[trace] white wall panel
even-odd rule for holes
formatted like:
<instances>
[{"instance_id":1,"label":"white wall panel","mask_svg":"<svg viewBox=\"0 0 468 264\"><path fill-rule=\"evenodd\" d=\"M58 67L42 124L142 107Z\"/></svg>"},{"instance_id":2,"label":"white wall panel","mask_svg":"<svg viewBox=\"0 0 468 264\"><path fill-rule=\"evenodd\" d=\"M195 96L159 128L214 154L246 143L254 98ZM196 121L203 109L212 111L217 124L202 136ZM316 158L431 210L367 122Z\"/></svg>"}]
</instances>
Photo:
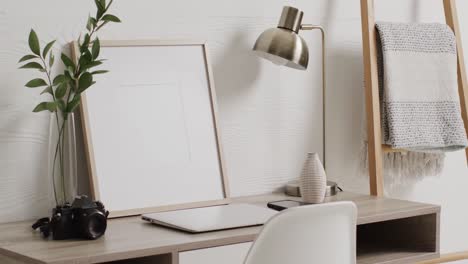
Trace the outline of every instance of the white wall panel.
<instances>
[{"instance_id":1,"label":"white wall panel","mask_svg":"<svg viewBox=\"0 0 468 264\"><path fill-rule=\"evenodd\" d=\"M368 192L368 181L359 173L363 95L361 35L359 0L301 0L291 1L269 0L253 0L224 1L210 0L188 1L120 0L115 2L114 10L125 22L119 25L111 25L101 33L102 38L112 39L185 38L206 39L211 45L210 49L220 111L220 118L227 168L233 196L267 192L280 188L285 182L298 176L306 151L321 151L320 37L318 32L302 32L310 46L311 52L310 66L306 72L276 67L255 57L250 51L257 36L265 29L276 25L282 5L289 4L305 10L304 22L324 25L328 34L328 82L329 86L328 115L328 175L349 190ZM0 222L32 218L48 213L45 200L47 187L46 160L48 119L46 115L29 113L39 99L38 92L21 87L31 76L30 72L17 70L17 61L27 50L27 37L30 27L34 27L43 41L57 36L60 48L76 37L84 26L87 14L93 6L92 1L74 0L0 0ZM442 251L466 250L468 214L466 209L468 172L462 151L448 155L446 170L440 178L430 178L404 186L387 189L388 196L433 203L442 204ZM376 0L377 20L404 21L444 21L441 0ZM468 51L468 1L458 1L464 48ZM81 161L80 172L82 182L86 182L86 168Z\"/></svg>"}]
</instances>

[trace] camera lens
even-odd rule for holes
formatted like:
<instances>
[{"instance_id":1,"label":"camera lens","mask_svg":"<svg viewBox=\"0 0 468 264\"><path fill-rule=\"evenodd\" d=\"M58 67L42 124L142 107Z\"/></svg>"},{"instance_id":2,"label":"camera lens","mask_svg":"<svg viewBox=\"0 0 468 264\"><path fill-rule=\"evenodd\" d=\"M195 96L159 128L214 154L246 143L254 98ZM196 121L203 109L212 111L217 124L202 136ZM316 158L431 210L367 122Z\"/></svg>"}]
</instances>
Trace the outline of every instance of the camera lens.
<instances>
[{"instance_id":1,"label":"camera lens","mask_svg":"<svg viewBox=\"0 0 468 264\"><path fill-rule=\"evenodd\" d=\"M107 227L107 220L105 215L101 212L96 210L88 215L83 223L83 230L85 234L88 239L96 239L103 235L104 234Z\"/></svg>"}]
</instances>

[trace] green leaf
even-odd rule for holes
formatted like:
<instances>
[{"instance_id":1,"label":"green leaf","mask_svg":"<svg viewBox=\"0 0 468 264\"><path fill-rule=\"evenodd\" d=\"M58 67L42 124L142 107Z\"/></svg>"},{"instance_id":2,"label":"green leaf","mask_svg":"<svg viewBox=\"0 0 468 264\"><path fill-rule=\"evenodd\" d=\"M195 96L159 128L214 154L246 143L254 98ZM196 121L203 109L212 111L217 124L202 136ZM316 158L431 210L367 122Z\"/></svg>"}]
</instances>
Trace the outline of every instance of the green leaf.
<instances>
[{"instance_id":1,"label":"green leaf","mask_svg":"<svg viewBox=\"0 0 468 264\"><path fill-rule=\"evenodd\" d=\"M85 68L86 64L90 63L92 60L92 56L88 49L79 59L80 72L81 71Z\"/></svg>"},{"instance_id":2,"label":"green leaf","mask_svg":"<svg viewBox=\"0 0 468 264\"><path fill-rule=\"evenodd\" d=\"M102 5L99 0L95 0L95 2L97 9L96 19L99 20L101 18L105 11L105 6L102 6Z\"/></svg>"},{"instance_id":3,"label":"green leaf","mask_svg":"<svg viewBox=\"0 0 468 264\"><path fill-rule=\"evenodd\" d=\"M55 97L59 99L63 98L66 94L68 86L68 83L66 82L64 82L60 84L55 91Z\"/></svg>"},{"instance_id":4,"label":"green leaf","mask_svg":"<svg viewBox=\"0 0 468 264\"><path fill-rule=\"evenodd\" d=\"M96 17L98 20L99 21L104 13L105 10L101 9L98 9L97 12Z\"/></svg>"},{"instance_id":5,"label":"green leaf","mask_svg":"<svg viewBox=\"0 0 468 264\"><path fill-rule=\"evenodd\" d=\"M91 72L92 75L103 74L110 72L107 70L99 70Z\"/></svg>"},{"instance_id":6,"label":"green leaf","mask_svg":"<svg viewBox=\"0 0 468 264\"><path fill-rule=\"evenodd\" d=\"M33 109L33 112L39 112L43 111L48 110L47 107L47 102L43 102L39 104Z\"/></svg>"},{"instance_id":7,"label":"green leaf","mask_svg":"<svg viewBox=\"0 0 468 264\"><path fill-rule=\"evenodd\" d=\"M103 63L100 61L93 61L91 62L86 64L82 66L82 70L86 70L100 65Z\"/></svg>"},{"instance_id":8,"label":"green leaf","mask_svg":"<svg viewBox=\"0 0 468 264\"><path fill-rule=\"evenodd\" d=\"M43 86L47 86L46 80L45 82L43 79L37 78L38 79L34 79L28 82L25 86L30 88L34 88Z\"/></svg>"},{"instance_id":9,"label":"green leaf","mask_svg":"<svg viewBox=\"0 0 468 264\"><path fill-rule=\"evenodd\" d=\"M70 73L68 68L64 70L64 75L67 79L72 80L74 80L74 78Z\"/></svg>"},{"instance_id":10,"label":"green leaf","mask_svg":"<svg viewBox=\"0 0 468 264\"><path fill-rule=\"evenodd\" d=\"M47 55L50 50L53 46L56 41L57 40L52 40L54 41L49 42L45 47L43 51L43 58L46 58Z\"/></svg>"},{"instance_id":11,"label":"green leaf","mask_svg":"<svg viewBox=\"0 0 468 264\"><path fill-rule=\"evenodd\" d=\"M106 21L119 23L122 21L117 17L116 16L109 14L107 14L103 16L101 20Z\"/></svg>"},{"instance_id":12,"label":"green leaf","mask_svg":"<svg viewBox=\"0 0 468 264\"><path fill-rule=\"evenodd\" d=\"M89 32L91 32L95 27L96 29L97 24L97 20L93 17L89 16L88 19L86 27Z\"/></svg>"},{"instance_id":13,"label":"green leaf","mask_svg":"<svg viewBox=\"0 0 468 264\"><path fill-rule=\"evenodd\" d=\"M93 44L92 49L92 59L94 60L98 58L100 51L100 42L98 38L96 38Z\"/></svg>"},{"instance_id":14,"label":"green leaf","mask_svg":"<svg viewBox=\"0 0 468 264\"><path fill-rule=\"evenodd\" d=\"M57 105L57 103L55 102L43 102L39 104L34 108L33 112L39 112L43 111L48 110L52 112L56 111Z\"/></svg>"},{"instance_id":15,"label":"green leaf","mask_svg":"<svg viewBox=\"0 0 468 264\"><path fill-rule=\"evenodd\" d=\"M99 1L101 5L101 6L105 8L106 6L106 0L99 0Z\"/></svg>"},{"instance_id":16,"label":"green leaf","mask_svg":"<svg viewBox=\"0 0 468 264\"><path fill-rule=\"evenodd\" d=\"M83 53L82 57L83 56L85 56L90 60L88 61L92 61L92 54L90 50L88 49L86 49Z\"/></svg>"},{"instance_id":17,"label":"green leaf","mask_svg":"<svg viewBox=\"0 0 468 264\"><path fill-rule=\"evenodd\" d=\"M55 112L57 108L58 104L55 102L48 102L47 105L47 109L52 112Z\"/></svg>"},{"instance_id":18,"label":"green leaf","mask_svg":"<svg viewBox=\"0 0 468 264\"><path fill-rule=\"evenodd\" d=\"M32 52L37 55L40 56L40 48L39 41L37 35L33 29L31 29L29 36L29 46Z\"/></svg>"},{"instance_id":19,"label":"green leaf","mask_svg":"<svg viewBox=\"0 0 468 264\"><path fill-rule=\"evenodd\" d=\"M54 63L55 59L55 57L52 53L49 57L49 67L52 67Z\"/></svg>"},{"instance_id":20,"label":"green leaf","mask_svg":"<svg viewBox=\"0 0 468 264\"><path fill-rule=\"evenodd\" d=\"M75 77L73 68L71 66L67 68L68 75L69 75L71 79L75 80L76 79Z\"/></svg>"},{"instance_id":21,"label":"green leaf","mask_svg":"<svg viewBox=\"0 0 468 264\"><path fill-rule=\"evenodd\" d=\"M49 86L47 87L40 93L41 95L45 93L48 93L52 95L53 93L52 86Z\"/></svg>"},{"instance_id":22,"label":"green leaf","mask_svg":"<svg viewBox=\"0 0 468 264\"><path fill-rule=\"evenodd\" d=\"M97 21L94 17L90 17L90 20L94 28L97 26Z\"/></svg>"},{"instance_id":23,"label":"green leaf","mask_svg":"<svg viewBox=\"0 0 468 264\"><path fill-rule=\"evenodd\" d=\"M53 83L54 86L58 85L66 81L68 81L67 77L65 75L61 74L59 75L58 75L54 78Z\"/></svg>"},{"instance_id":24,"label":"green leaf","mask_svg":"<svg viewBox=\"0 0 468 264\"><path fill-rule=\"evenodd\" d=\"M86 28L88 31L92 31L93 28L92 17L90 16L89 15L87 23Z\"/></svg>"},{"instance_id":25,"label":"green leaf","mask_svg":"<svg viewBox=\"0 0 468 264\"><path fill-rule=\"evenodd\" d=\"M20 67L20 69L35 69L44 70L44 68L39 63L35 62L30 62Z\"/></svg>"},{"instance_id":26,"label":"green leaf","mask_svg":"<svg viewBox=\"0 0 468 264\"><path fill-rule=\"evenodd\" d=\"M76 91L76 87L74 86L76 86L76 82L70 82L68 83L71 91L75 92Z\"/></svg>"},{"instance_id":27,"label":"green leaf","mask_svg":"<svg viewBox=\"0 0 468 264\"><path fill-rule=\"evenodd\" d=\"M75 94L74 98L68 103L66 110L66 112L70 112L69 113L74 111L79 104L80 102L81 97L80 94Z\"/></svg>"},{"instance_id":28,"label":"green leaf","mask_svg":"<svg viewBox=\"0 0 468 264\"><path fill-rule=\"evenodd\" d=\"M29 55L26 55L21 58L18 62L19 63L29 60L33 59L38 58L36 55L32 55L33 54Z\"/></svg>"},{"instance_id":29,"label":"green leaf","mask_svg":"<svg viewBox=\"0 0 468 264\"><path fill-rule=\"evenodd\" d=\"M73 61L66 55L63 52L61 55L61 59L67 68L70 67L74 68L73 69L73 70L75 69L75 65Z\"/></svg>"},{"instance_id":30,"label":"green leaf","mask_svg":"<svg viewBox=\"0 0 468 264\"><path fill-rule=\"evenodd\" d=\"M79 79L78 85L79 84L78 90L80 93L84 91L91 86L93 81L93 78L91 74L92 73L86 72L84 73L83 73Z\"/></svg>"},{"instance_id":31,"label":"green leaf","mask_svg":"<svg viewBox=\"0 0 468 264\"><path fill-rule=\"evenodd\" d=\"M83 43L81 45L80 50L82 53L86 51L88 49L90 41L90 35L87 33L84 38Z\"/></svg>"},{"instance_id":32,"label":"green leaf","mask_svg":"<svg viewBox=\"0 0 468 264\"><path fill-rule=\"evenodd\" d=\"M64 112L66 111L66 105L63 99L60 99L56 101L60 110Z\"/></svg>"},{"instance_id":33,"label":"green leaf","mask_svg":"<svg viewBox=\"0 0 468 264\"><path fill-rule=\"evenodd\" d=\"M80 45L82 36L81 33L78 37L77 41L78 45Z\"/></svg>"},{"instance_id":34,"label":"green leaf","mask_svg":"<svg viewBox=\"0 0 468 264\"><path fill-rule=\"evenodd\" d=\"M99 0L95 0L96 7L99 9L105 10L103 9L105 9L105 5L104 7L101 2Z\"/></svg>"}]
</instances>

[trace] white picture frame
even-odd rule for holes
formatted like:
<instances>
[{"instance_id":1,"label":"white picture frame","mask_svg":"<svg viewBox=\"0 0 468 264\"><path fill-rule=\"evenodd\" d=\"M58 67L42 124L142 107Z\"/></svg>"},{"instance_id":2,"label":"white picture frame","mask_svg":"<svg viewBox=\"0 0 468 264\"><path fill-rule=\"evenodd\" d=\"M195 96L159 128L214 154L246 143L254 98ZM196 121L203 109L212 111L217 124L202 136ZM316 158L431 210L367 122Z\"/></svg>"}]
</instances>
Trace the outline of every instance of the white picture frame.
<instances>
[{"instance_id":1,"label":"white picture frame","mask_svg":"<svg viewBox=\"0 0 468 264\"><path fill-rule=\"evenodd\" d=\"M206 43L195 41L123 40L101 41L101 57L107 59L102 67L110 72L96 78L97 83L83 94L80 107L85 149L90 180L91 194L94 199L102 201L110 212L110 218L155 212L225 204L229 203L229 188L223 160L221 138L218 126L216 97L212 73L209 61ZM77 58L78 46L75 41L71 46L73 58ZM151 104L151 97L157 102ZM131 145L130 137L136 146ZM128 136L134 131L133 137Z\"/></svg>"}]
</instances>

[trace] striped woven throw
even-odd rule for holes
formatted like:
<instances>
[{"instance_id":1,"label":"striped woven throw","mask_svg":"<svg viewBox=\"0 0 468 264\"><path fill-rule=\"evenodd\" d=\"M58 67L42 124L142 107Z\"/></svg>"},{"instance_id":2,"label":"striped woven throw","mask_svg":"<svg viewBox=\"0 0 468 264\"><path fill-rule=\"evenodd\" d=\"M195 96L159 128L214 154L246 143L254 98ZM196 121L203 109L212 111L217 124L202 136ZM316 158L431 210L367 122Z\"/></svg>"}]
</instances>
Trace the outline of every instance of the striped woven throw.
<instances>
[{"instance_id":1,"label":"striped woven throw","mask_svg":"<svg viewBox=\"0 0 468 264\"><path fill-rule=\"evenodd\" d=\"M379 80L382 120L383 142L393 148L404 149L409 151L431 153L439 153L458 150L466 148L468 144L466 133L461 115L457 82L457 58L455 37L448 25L436 23L394 23L380 22L376 24L377 32Z\"/></svg>"}]
</instances>

